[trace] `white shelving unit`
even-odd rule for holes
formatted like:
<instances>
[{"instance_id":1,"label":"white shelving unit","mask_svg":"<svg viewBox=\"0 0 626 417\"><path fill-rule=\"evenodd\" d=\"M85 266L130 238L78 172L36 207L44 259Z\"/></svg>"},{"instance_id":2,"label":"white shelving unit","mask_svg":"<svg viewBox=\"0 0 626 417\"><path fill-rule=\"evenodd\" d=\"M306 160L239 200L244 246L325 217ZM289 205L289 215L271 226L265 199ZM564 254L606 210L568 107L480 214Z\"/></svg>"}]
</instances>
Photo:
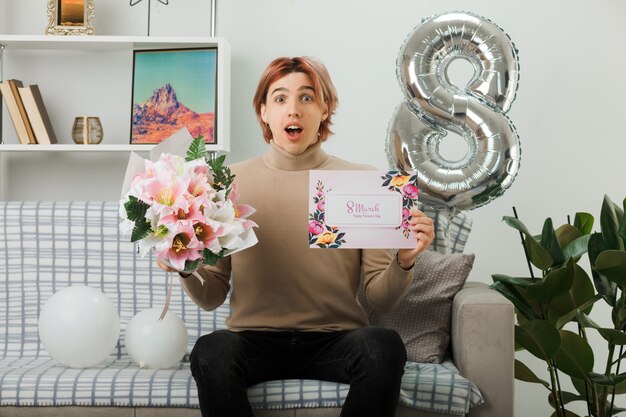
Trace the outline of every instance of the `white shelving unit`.
<instances>
[{"instance_id":1,"label":"white shelving unit","mask_svg":"<svg viewBox=\"0 0 626 417\"><path fill-rule=\"evenodd\" d=\"M217 47L217 89L215 119L217 144L207 144L207 150L228 152L230 148L230 46L223 38L209 37L92 36L6 35L0 34L0 81L10 78L23 78L24 83L46 84L48 91L44 91L44 100L50 114L51 107L50 102L55 102L53 110L72 112L56 119L53 113L51 117L59 143L51 145L22 145L12 133L13 126L8 113L4 111L1 118L5 134L0 130L0 200L11 199L13 195L7 195L7 185L11 180L13 171L19 171L29 154L39 160L48 153L55 162L66 153L70 161L63 167L54 169L64 171L59 175L76 176L68 173L77 159L69 156L78 153L82 155L101 154L102 158L84 157L92 163L110 164L111 158L125 158L130 151L148 153L155 145L129 144L133 59L133 50L157 50ZM95 145L74 144L69 134L73 117L84 114L76 102L91 104L99 99L98 94L105 95L99 108L112 109L102 123L105 131L103 143ZM81 59L87 64L87 70L82 70ZM23 61L16 66L11 60ZM69 72L76 74L75 78L68 76ZM56 82L55 74L59 75L60 81ZM93 62L97 60L103 61L101 65ZM10 66L13 71L5 71ZM73 106L71 110L63 108ZM119 175L117 171L111 176Z\"/></svg>"},{"instance_id":2,"label":"white shelving unit","mask_svg":"<svg viewBox=\"0 0 626 417\"><path fill-rule=\"evenodd\" d=\"M230 48L228 44L223 38L203 37L139 37L117 36L65 36L33 35L0 35L0 54L15 50L22 51L48 51L125 52L129 53L129 66L128 70L132 75L132 52L138 50L169 49L181 49L205 47L218 47L217 78L216 119L215 124L218 136L217 145L207 145L208 149L214 151L230 151L230 120L229 116L230 94ZM0 66L0 81L4 80L4 71ZM8 149L3 142L0 146L0 152ZM5 124L9 115L3 115L2 119ZM0 63L4 66L4 59L0 55ZM125 151L129 149L121 148L117 151ZM133 85L128 85L129 92ZM75 145L81 147L85 145Z\"/></svg>"}]
</instances>

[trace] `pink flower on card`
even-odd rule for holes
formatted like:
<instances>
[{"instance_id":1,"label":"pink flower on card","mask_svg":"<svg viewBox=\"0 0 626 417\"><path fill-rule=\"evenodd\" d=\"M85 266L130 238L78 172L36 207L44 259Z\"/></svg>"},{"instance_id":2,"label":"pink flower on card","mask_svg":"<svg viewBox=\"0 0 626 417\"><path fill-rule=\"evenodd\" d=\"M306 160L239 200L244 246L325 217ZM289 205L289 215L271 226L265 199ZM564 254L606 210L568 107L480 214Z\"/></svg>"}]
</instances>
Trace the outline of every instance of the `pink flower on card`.
<instances>
[{"instance_id":1,"label":"pink flower on card","mask_svg":"<svg viewBox=\"0 0 626 417\"><path fill-rule=\"evenodd\" d=\"M410 214L410 212L405 206L402 210L402 219L406 219Z\"/></svg>"},{"instance_id":2,"label":"pink flower on card","mask_svg":"<svg viewBox=\"0 0 626 417\"><path fill-rule=\"evenodd\" d=\"M320 235L324 230L324 226L319 222L314 220L309 222L309 228L308 228L310 233L315 236Z\"/></svg>"},{"instance_id":3,"label":"pink flower on card","mask_svg":"<svg viewBox=\"0 0 626 417\"><path fill-rule=\"evenodd\" d=\"M324 212L325 210L325 200L322 200L318 202L317 207L318 210Z\"/></svg>"},{"instance_id":4,"label":"pink flower on card","mask_svg":"<svg viewBox=\"0 0 626 417\"><path fill-rule=\"evenodd\" d=\"M412 199L416 198L418 194L418 190L416 186L412 184L406 184L402 189L403 194L407 197L411 199Z\"/></svg>"}]
</instances>

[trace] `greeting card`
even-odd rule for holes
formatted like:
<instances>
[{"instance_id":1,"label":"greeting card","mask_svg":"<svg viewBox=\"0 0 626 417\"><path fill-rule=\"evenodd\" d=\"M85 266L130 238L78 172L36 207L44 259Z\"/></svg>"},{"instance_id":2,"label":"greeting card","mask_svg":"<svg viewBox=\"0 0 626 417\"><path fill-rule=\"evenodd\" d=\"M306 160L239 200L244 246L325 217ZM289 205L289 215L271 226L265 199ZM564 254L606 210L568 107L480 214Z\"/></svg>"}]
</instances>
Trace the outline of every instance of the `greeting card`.
<instances>
[{"instance_id":1,"label":"greeting card","mask_svg":"<svg viewBox=\"0 0 626 417\"><path fill-rule=\"evenodd\" d=\"M311 170L309 182L309 209L308 238L310 248L414 248L416 243L414 233L409 230L410 210L417 205L418 190L417 185L417 176L415 172L393 171L355 171Z\"/></svg>"}]
</instances>

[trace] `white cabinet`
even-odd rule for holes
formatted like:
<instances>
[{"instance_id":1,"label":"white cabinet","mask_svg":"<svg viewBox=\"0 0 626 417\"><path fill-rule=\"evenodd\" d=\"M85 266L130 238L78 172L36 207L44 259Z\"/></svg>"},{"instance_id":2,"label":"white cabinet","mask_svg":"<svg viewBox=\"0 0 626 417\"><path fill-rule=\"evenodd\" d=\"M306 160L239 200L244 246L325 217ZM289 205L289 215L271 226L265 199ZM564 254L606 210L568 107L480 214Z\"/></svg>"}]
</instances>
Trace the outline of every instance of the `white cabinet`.
<instances>
[{"instance_id":1,"label":"white cabinet","mask_svg":"<svg viewBox=\"0 0 626 417\"><path fill-rule=\"evenodd\" d=\"M124 174L123 170L130 151L148 152L154 145L130 145L130 130L133 70L133 51L217 47L217 89L215 109L215 122L218 144L206 146L211 151L230 151L230 47L223 38L203 37L157 37L0 35L0 43L3 47L0 57L0 81L12 78L21 80L25 85L35 84L39 85L59 143L52 145L22 145L17 138L13 125L3 102L0 151L0 200L19 199L47 199L64 200L117 198L115 190L119 189ZM104 139L99 145L76 145L71 138L71 127L75 116L100 116L104 130ZM58 181L50 187L41 184L48 181ZM34 187L32 193L24 190Z\"/></svg>"}]
</instances>

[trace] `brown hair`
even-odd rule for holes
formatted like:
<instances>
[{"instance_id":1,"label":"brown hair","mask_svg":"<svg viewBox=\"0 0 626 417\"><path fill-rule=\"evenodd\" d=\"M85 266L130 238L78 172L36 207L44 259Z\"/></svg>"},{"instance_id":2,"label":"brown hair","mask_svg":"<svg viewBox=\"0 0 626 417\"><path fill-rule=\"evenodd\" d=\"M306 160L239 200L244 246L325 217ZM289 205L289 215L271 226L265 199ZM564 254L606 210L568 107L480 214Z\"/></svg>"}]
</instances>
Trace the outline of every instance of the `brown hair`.
<instances>
[{"instance_id":1,"label":"brown hair","mask_svg":"<svg viewBox=\"0 0 626 417\"><path fill-rule=\"evenodd\" d=\"M321 122L319 133L320 140L324 141L333 133L330 129L332 122L332 117L337 106L338 100L336 91L326 67L320 62L308 57L282 57L276 59L269 64L261 76L256 91L253 101L253 106L259 123L260 123L265 141L269 143L272 138L272 134L268 125L262 120L261 113L261 106L266 103L267 96L270 85L277 80L291 73L299 72L308 75L312 81L318 103L321 107L325 103L328 110L328 115L326 119Z\"/></svg>"}]
</instances>

